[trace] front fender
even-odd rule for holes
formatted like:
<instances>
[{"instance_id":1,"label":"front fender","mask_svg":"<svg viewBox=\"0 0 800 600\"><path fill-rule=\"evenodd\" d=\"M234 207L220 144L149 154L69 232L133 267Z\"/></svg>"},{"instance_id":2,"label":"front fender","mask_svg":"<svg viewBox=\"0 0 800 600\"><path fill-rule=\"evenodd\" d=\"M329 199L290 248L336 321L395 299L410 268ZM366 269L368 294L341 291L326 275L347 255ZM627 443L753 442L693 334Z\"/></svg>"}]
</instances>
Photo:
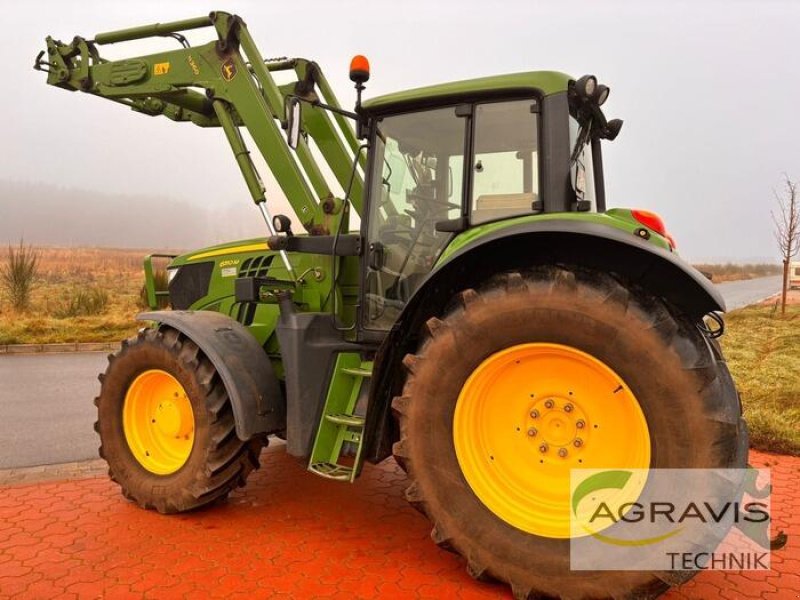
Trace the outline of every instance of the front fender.
<instances>
[{"instance_id":1,"label":"front fender","mask_svg":"<svg viewBox=\"0 0 800 600\"><path fill-rule=\"evenodd\" d=\"M457 236L445 251L435 269L425 280L405 306L399 318L383 342L375 359L366 428L367 447L365 456L374 462L388 456L396 434L390 408L392 397L401 393L405 375L401 362L406 353L415 351L420 343L424 324L430 317L443 315L455 295L464 289L479 287L497 273L550 264L573 265L607 272L664 300L694 320L699 320L708 312L725 310L724 300L713 284L698 271L672 252L641 239L630 230L614 226L612 222L618 220L606 215L587 215L587 218L546 218L517 220L474 229Z\"/></svg>"},{"instance_id":2,"label":"front fender","mask_svg":"<svg viewBox=\"0 0 800 600\"><path fill-rule=\"evenodd\" d=\"M230 398L234 416L237 437L245 441L260 433L271 433L285 428L286 412L285 401L277 378L267 355L247 328L229 317L213 311L162 311L138 314L136 318L141 321L154 321L172 327L192 340L208 358L217 370Z\"/></svg>"}]
</instances>

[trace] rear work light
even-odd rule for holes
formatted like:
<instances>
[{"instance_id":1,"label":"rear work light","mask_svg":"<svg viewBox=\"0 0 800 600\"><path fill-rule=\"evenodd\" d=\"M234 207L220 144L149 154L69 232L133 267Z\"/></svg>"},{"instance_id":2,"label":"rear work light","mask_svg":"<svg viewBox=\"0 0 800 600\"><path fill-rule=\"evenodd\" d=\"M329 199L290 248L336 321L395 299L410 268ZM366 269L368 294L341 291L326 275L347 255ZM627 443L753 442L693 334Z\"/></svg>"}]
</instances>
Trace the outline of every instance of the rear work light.
<instances>
[{"instance_id":1,"label":"rear work light","mask_svg":"<svg viewBox=\"0 0 800 600\"><path fill-rule=\"evenodd\" d=\"M676 244L672 236L668 233L665 225L661 217L655 213L650 211L633 209L631 212L632 216L640 223L649 229L657 233L666 239L670 245L672 249L676 248Z\"/></svg>"}]
</instances>

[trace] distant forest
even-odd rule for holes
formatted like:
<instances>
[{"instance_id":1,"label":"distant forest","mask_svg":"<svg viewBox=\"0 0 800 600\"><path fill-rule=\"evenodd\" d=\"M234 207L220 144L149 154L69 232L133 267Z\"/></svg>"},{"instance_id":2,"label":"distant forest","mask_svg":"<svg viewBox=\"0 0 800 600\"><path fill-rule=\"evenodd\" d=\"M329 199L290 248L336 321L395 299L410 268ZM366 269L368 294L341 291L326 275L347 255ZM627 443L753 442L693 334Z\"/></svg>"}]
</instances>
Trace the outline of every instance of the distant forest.
<instances>
[{"instance_id":1,"label":"distant forest","mask_svg":"<svg viewBox=\"0 0 800 600\"><path fill-rule=\"evenodd\" d=\"M45 185L0 181L0 245L19 242L22 237L28 243L39 245L70 246L97 246L123 248L197 248L220 242L264 235L266 230L257 209L243 198L230 199L230 206L209 208L159 196L128 196L124 194L110 194Z\"/></svg>"}]
</instances>

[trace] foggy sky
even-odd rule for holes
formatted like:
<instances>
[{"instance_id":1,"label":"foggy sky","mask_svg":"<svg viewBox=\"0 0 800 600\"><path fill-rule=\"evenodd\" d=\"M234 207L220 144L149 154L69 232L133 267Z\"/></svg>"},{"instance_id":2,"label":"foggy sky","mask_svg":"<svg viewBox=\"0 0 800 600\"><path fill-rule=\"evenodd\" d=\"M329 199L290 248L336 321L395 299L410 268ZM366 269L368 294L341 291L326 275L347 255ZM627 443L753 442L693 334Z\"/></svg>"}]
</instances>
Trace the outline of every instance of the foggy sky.
<instances>
[{"instance_id":1,"label":"foggy sky","mask_svg":"<svg viewBox=\"0 0 800 600\"><path fill-rule=\"evenodd\" d=\"M0 39L3 62L0 101L0 180L41 183L127 195L155 195L220 212L237 225L229 231L259 235L265 232L220 129L207 130L137 114L110 102L46 86L45 75L30 68L48 33L67 42L76 34L91 38L96 32L198 16L216 8L243 15L264 56L302 56L319 62L345 107L352 106L355 96L346 72L352 54L367 54L373 66L365 97L422 85L494 74L543 69L561 70L576 76L591 72L612 89L605 113L626 121L619 139L604 147L609 206L641 207L660 212L678 243L679 251L691 260L777 258L769 210L776 208L772 190L780 186L782 172L800 180L797 108L800 97L799 3L762 1L671 2L421 2L416 0L356 2L284 2L171 0L124 2L107 0L3 2L5 33ZM112 58L146 53L175 44L166 40L103 47L100 52ZM289 211L272 186L273 212ZM188 37L199 43L208 39L202 31ZM130 227L148 227L145 218ZM223 217L219 232L228 231Z\"/></svg>"}]
</instances>

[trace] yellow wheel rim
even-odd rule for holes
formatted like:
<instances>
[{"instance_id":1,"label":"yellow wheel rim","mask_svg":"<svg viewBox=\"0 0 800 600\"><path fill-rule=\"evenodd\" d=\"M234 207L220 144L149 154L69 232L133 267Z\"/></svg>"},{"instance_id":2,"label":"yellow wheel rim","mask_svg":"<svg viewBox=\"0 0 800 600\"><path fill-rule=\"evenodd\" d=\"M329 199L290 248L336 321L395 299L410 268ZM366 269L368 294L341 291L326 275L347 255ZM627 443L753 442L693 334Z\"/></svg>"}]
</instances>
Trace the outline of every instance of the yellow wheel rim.
<instances>
[{"instance_id":1,"label":"yellow wheel rim","mask_svg":"<svg viewBox=\"0 0 800 600\"><path fill-rule=\"evenodd\" d=\"M195 423L191 404L183 387L172 375L162 370L154 369L139 374L127 390L123 408L123 429L128 446L136 459L144 468L155 474L166 475L176 472L186 463L193 447Z\"/></svg>"},{"instance_id":2,"label":"yellow wheel rim","mask_svg":"<svg viewBox=\"0 0 800 600\"><path fill-rule=\"evenodd\" d=\"M510 347L487 358L472 373L461 390L454 413L453 432L456 455L463 474L474 493L496 515L512 526L529 533L550 538L570 538L570 470L575 468L594 469L614 468L649 469L651 451L649 430L638 401L626 383L607 365L593 356L568 346L548 343L530 343Z\"/></svg>"}]
</instances>

